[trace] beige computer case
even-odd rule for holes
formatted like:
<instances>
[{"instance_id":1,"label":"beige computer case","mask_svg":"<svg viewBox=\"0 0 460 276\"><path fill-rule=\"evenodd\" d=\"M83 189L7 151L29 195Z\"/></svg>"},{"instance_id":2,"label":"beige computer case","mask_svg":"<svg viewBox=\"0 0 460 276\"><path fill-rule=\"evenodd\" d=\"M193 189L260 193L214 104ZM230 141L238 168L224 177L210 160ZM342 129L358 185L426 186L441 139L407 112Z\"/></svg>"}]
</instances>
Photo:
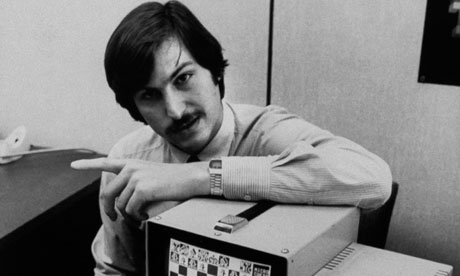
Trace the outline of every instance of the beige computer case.
<instances>
[{"instance_id":1,"label":"beige computer case","mask_svg":"<svg viewBox=\"0 0 460 276\"><path fill-rule=\"evenodd\" d=\"M313 275L352 242L356 241L359 222L359 210L351 207L323 207L299 205L276 205L253 219L245 226L231 234L213 230L217 221L228 215L234 215L238 214L254 205L256 203L208 199L191 199L163 213L159 216L150 219L148 223L158 224L193 233L212 239L233 244L278 256L287 260L286 276Z\"/></svg>"}]
</instances>

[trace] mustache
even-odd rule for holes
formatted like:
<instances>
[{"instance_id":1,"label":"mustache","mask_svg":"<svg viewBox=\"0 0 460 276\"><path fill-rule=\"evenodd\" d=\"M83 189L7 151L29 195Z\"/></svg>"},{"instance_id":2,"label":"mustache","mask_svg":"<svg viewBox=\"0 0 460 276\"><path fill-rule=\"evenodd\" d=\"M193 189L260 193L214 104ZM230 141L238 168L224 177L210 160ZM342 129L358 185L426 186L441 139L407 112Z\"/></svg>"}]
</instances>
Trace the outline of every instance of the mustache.
<instances>
[{"instance_id":1,"label":"mustache","mask_svg":"<svg viewBox=\"0 0 460 276\"><path fill-rule=\"evenodd\" d=\"M165 132L167 133L165 134L171 134L179 132L188 127L194 120L198 118L199 114L197 113L187 113L189 114L185 114L178 120L173 120L173 121L170 126L166 128Z\"/></svg>"}]
</instances>

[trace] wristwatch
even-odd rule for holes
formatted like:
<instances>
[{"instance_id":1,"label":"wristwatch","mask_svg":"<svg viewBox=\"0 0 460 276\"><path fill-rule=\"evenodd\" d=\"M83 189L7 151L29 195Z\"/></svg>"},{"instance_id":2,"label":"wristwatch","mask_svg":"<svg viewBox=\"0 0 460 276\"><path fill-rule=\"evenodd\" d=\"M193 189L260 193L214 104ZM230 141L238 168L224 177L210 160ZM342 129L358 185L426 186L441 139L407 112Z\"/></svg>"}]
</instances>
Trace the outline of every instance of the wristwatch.
<instances>
[{"instance_id":1,"label":"wristwatch","mask_svg":"<svg viewBox=\"0 0 460 276\"><path fill-rule=\"evenodd\" d=\"M222 161L219 159L214 159L209 162L210 186L210 191L211 195L218 196L222 196L223 192L222 185Z\"/></svg>"}]
</instances>

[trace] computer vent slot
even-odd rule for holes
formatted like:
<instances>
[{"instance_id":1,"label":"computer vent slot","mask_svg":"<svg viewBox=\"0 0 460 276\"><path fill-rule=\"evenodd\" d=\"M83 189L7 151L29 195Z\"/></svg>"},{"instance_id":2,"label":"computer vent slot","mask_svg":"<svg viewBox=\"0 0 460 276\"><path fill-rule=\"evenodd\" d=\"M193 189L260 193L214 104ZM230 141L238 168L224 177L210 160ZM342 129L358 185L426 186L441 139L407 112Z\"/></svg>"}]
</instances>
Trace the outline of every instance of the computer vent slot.
<instances>
[{"instance_id":1,"label":"computer vent slot","mask_svg":"<svg viewBox=\"0 0 460 276\"><path fill-rule=\"evenodd\" d=\"M450 274L449 272L441 270L439 270L433 275L436 276L449 276Z\"/></svg>"},{"instance_id":2,"label":"computer vent slot","mask_svg":"<svg viewBox=\"0 0 460 276\"><path fill-rule=\"evenodd\" d=\"M339 253L327 264L322 268L324 268L329 270L333 270L340 266L342 263L354 253L356 249L351 246L353 245L350 245L345 248ZM438 275L441 276L442 274Z\"/></svg>"}]
</instances>

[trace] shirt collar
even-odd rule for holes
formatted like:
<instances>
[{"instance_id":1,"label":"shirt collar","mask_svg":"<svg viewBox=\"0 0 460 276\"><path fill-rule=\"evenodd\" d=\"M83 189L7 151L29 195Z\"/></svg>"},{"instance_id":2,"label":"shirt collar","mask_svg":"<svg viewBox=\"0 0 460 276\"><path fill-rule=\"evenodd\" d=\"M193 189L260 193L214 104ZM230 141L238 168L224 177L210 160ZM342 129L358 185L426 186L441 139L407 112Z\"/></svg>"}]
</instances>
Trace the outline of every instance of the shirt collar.
<instances>
[{"instance_id":1,"label":"shirt collar","mask_svg":"<svg viewBox=\"0 0 460 276\"><path fill-rule=\"evenodd\" d=\"M223 118L221 126L219 130L215 136L207 146L198 154L198 158L203 161L210 160L214 158L219 158L222 156L228 156L233 138L235 125L233 112L230 109L226 101L222 101L223 109ZM170 152L172 156L171 161L175 162L185 163L190 156L190 155L182 151L171 144L167 143L169 146Z\"/></svg>"}]
</instances>

